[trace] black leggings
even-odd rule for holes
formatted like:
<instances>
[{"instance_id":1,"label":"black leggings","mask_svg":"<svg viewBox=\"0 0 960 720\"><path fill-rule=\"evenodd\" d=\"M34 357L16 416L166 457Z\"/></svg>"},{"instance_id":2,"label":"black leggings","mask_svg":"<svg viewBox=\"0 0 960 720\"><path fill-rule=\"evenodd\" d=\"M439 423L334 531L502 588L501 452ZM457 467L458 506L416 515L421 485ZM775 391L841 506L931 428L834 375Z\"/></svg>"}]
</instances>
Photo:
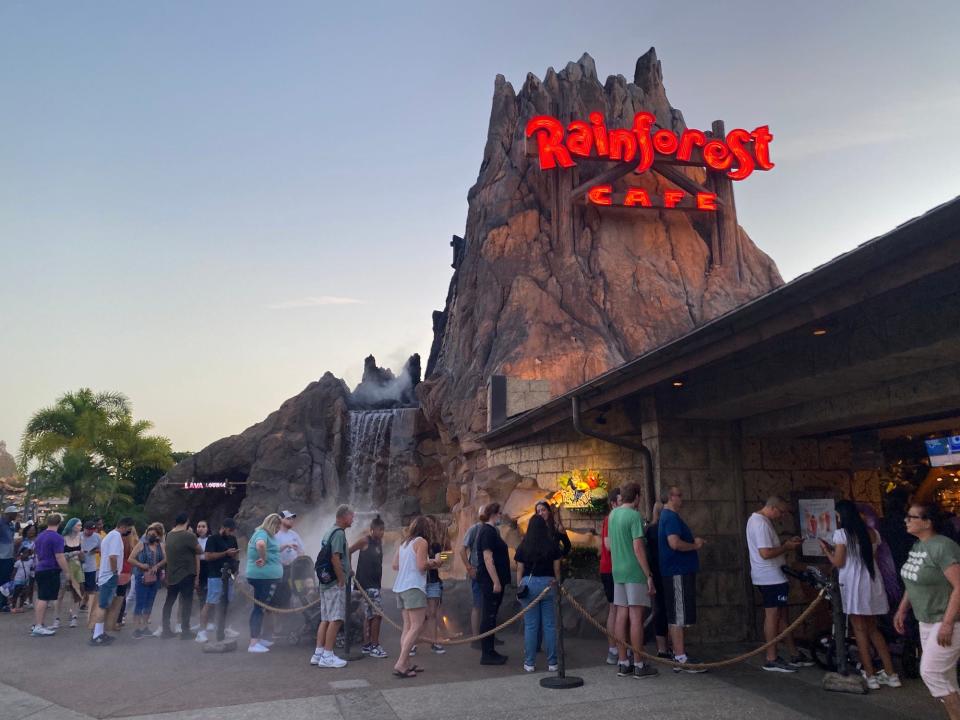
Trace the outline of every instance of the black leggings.
<instances>
[{"instance_id":1,"label":"black leggings","mask_svg":"<svg viewBox=\"0 0 960 720\"><path fill-rule=\"evenodd\" d=\"M481 581L480 585L482 593L481 617L480 630L481 634L495 628L497 624L497 617L503 598L503 592L494 593L492 583ZM491 656L497 654L495 650L495 635L491 634L481 640L482 656Z\"/></svg>"},{"instance_id":2,"label":"black leggings","mask_svg":"<svg viewBox=\"0 0 960 720\"><path fill-rule=\"evenodd\" d=\"M179 582L167 585L167 592L162 611L162 626L164 631L171 632L170 621L173 606L179 595L180 601L179 613L180 617L181 632L185 635L190 633L190 620L192 608L195 575L188 575Z\"/></svg>"}]
</instances>

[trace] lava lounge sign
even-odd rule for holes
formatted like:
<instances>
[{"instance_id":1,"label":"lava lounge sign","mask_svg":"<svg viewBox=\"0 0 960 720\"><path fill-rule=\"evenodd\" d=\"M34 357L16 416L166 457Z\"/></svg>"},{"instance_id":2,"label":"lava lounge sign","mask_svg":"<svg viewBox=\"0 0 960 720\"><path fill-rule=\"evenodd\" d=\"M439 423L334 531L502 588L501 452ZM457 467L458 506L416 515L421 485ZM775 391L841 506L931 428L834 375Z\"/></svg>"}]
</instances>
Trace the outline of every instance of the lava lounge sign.
<instances>
[{"instance_id":1,"label":"lava lounge sign","mask_svg":"<svg viewBox=\"0 0 960 720\"><path fill-rule=\"evenodd\" d=\"M655 115L648 112L637 112L631 128L608 128L601 112L591 112L586 120L574 120L566 125L554 116L541 115L531 118L526 127L526 138L536 140L536 149L529 152L538 157L541 170L570 169L583 162L615 162L614 166L573 189L570 196L574 201L583 198L592 205L647 209L667 209L693 211L722 211L728 206L734 215L731 180L743 180L757 170L766 171L774 167L769 150L773 136L765 124L750 131L738 128L725 134L722 121L714 122L711 133L689 128L678 134L668 129L657 128ZM631 173L641 174L652 169L678 187L664 190L661 197L651 196L647 190L629 185L621 190L615 190L613 182ZM707 185L702 185L679 170L676 166L692 166L707 168Z\"/></svg>"}]
</instances>

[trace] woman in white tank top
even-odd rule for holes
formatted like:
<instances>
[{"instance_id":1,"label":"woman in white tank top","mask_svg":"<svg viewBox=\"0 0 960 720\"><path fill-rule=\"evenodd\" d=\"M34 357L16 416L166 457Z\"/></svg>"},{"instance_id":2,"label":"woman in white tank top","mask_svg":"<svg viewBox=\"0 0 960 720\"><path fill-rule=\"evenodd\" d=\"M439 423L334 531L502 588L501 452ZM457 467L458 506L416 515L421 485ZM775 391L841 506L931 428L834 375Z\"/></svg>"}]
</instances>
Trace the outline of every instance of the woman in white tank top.
<instances>
[{"instance_id":1,"label":"woman in white tank top","mask_svg":"<svg viewBox=\"0 0 960 720\"><path fill-rule=\"evenodd\" d=\"M394 675L399 678L416 677L417 666L409 666L410 653L424 623L427 603L426 592L426 574L428 570L439 568L442 562L439 557L432 559L428 558L428 539L430 535L430 525L425 517L419 516L410 525L407 532L407 537L399 547L393 563L393 568L397 573L393 589L403 616L400 653L394 669Z\"/></svg>"}]
</instances>

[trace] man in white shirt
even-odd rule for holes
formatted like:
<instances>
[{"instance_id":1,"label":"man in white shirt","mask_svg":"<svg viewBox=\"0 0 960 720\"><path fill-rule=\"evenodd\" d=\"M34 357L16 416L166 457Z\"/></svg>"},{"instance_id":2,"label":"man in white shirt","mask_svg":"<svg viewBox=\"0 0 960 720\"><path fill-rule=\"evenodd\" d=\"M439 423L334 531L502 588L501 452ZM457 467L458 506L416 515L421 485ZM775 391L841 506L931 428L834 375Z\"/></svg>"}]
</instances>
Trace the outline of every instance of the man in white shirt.
<instances>
[{"instance_id":1,"label":"man in white shirt","mask_svg":"<svg viewBox=\"0 0 960 720\"><path fill-rule=\"evenodd\" d=\"M104 632L104 621L107 610L116 595L119 575L122 569L125 552L123 539L130 534L134 523L133 518L125 517L118 521L115 529L108 533L102 540L100 547L100 564L97 578L98 586L98 604L94 611L94 629L90 644L94 646L101 646L111 643L113 639Z\"/></svg>"},{"instance_id":2,"label":"man in white shirt","mask_svg":"<svg viewBox=\"0 0 960 720\"><path fill-rule=\"evenodd\" d=\"M299 557L305 554L305 546L301 537L294 528L297 515L289 510L284 510L280 512L281 526L275 535L275 539L279 546L280 558L283 569L283 578L274 595L273 600L278 607L287 607L290 602L290 595L291 565Z\"/></svg>"},{"instance_id":3,"label":"man in white shirt","mask_svg":"<svg viewBox=\"0 0 960 720\"><path fill-rule=\"evenodd\" d=\"M751 570L752 581L762 596L764 609L764 637L768 643L788 626L788 605L789 585L782 568L786 563L786 553L795 549L801 545L801 538L793 537L782 544L773 523L780 520L788 509L785 501L777 496L770 496L763 507L749 517L746 528L746 534ZM789 633L784 639L791 657L788 662L778 656L776 644L767 648L764 670L774 672L796 672L798 667L813 665L810 661L798 653L792 637Z\"/></svg>"}]
</instances>

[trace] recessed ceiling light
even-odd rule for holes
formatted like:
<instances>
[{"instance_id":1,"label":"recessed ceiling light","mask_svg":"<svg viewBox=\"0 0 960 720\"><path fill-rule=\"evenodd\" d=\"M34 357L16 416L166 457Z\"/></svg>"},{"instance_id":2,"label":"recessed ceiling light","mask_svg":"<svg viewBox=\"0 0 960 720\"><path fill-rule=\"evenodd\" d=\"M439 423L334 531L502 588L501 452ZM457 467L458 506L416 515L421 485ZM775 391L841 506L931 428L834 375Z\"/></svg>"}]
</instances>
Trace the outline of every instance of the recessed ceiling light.
<instances>
[{"instance_id":1,"label":"recessed ceiling light","mask_svg":"<svg viewBox=\"0 0 960 720\"><path fill-rule=\"evenodd\" d=\"M827 334L827 329L823 328L817 328L813 330L812 334L815 336L822 336Z\"/></svg>"},{"instance_id":2,"label":"recessed ceiling light","mask_svg":"<svg viewBox=\"0 0 960 720\"><path fill-rule=\"evenodd\" d=\"M684 385L683 381L679 380L675 380L672 382L672 386L676 388L680 388Z\"/></svg>"}]
</instances>

